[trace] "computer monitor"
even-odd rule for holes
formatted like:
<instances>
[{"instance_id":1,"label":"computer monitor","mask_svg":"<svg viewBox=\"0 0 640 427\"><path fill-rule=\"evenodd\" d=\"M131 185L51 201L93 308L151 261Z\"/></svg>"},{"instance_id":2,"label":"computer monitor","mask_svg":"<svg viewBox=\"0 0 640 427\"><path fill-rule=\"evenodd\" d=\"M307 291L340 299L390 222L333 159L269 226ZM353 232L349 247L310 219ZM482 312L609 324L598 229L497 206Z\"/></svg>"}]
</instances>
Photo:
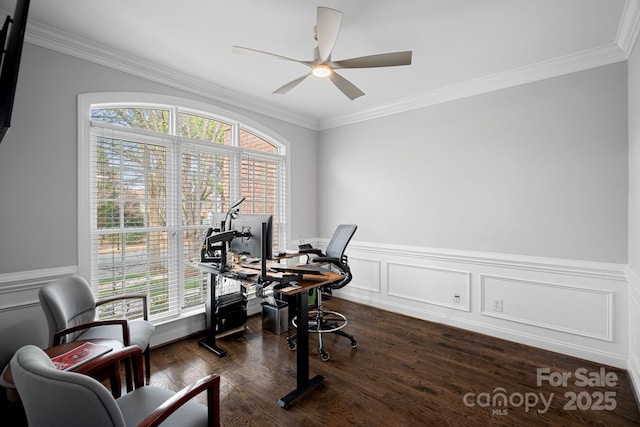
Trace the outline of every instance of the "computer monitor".
<instances>
[{"instance_id":1,"label":"computer monitor","mask_svg":"<svg viewBox=\"0 0 640 427\"><path fill-rule=\"evenodd\" d=\"M248 214L238 214L236 218L232 219L229 230L235 230L239 235L230 242L230 251L239 254L246 255L250 257L257 258L272 259L272 240L273 220L272 215ZM262 224L266 223L266 235L262 236ZM262 254L263 244L263 239L265 239L265 247L266 253Z\"/></svg>"}]
</instances>

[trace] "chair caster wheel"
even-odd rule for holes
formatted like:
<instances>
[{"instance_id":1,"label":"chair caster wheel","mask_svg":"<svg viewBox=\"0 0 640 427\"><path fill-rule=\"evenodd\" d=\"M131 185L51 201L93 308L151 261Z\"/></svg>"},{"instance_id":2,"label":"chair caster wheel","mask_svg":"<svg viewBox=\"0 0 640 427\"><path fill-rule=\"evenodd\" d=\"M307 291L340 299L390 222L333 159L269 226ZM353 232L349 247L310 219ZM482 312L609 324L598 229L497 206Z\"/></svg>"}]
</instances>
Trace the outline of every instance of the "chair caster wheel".
<instances>
[{"instance_id":1,"label":"chair caster wheel","mask_svg":"<svg viewBox=\"0 0 640 427\"><path fill-rule=\"evenodd\" d=\"M328 352L322 351L320 354L320 356L321 360L326 362L327 361L330 359L330 354Z\"/></svg>"},{"instance_id":2,"label":"chair caster wheel","mask_svg":"<svg viewBox=\"0 0 640 427\"><path fill-rule=\"evenodd\" d=\"M297 346L296 342L292 341L289 341L288 344L288 348L293 351L294 350L296 350Z\"/></svg>"},{"instance_id":3,"label":"chair caster wheel","mask_svg":"<svg viewBox=\"0 0 640 427\"><path fill-rule=\"evenodd\" d=\"M355 347L356 349L358 344L356 340L352 340L351 343L351 347L355 349Z\"/></svg>"}]
</instances>

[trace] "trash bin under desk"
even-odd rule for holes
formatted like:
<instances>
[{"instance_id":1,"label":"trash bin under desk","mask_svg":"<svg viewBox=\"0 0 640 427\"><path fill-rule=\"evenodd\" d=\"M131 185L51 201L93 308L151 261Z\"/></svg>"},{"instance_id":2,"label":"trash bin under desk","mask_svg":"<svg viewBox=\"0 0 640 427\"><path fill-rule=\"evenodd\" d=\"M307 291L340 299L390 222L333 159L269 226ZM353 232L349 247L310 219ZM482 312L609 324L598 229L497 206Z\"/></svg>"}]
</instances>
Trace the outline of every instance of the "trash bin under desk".
<instances>
[{"instance_id":1,"label":"trash bin under desk","mask_svg":"<svg viewBox=\"0 0 640 427\"><path fill-rule=\"evenodd\" d=\"M289 330L289 309L288 305L285 301L275 300L275 304L267 303L262 303L262 329L277 334L281 334Z\"/></svg>"}]
</instances>

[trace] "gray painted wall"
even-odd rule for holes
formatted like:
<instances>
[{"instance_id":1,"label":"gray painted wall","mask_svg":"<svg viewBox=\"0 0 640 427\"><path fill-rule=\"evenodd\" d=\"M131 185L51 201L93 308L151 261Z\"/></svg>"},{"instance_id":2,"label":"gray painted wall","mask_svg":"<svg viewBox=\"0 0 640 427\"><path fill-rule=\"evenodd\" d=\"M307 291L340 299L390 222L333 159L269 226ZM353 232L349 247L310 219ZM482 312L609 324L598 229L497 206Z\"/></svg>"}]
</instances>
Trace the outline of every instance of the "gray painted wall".
<instances>
[{"instance_id":1,"label":"gray painted wall","mask_svg":"<svg viewBox=\"0 0 640 427\"><path fill-rule=\"evenodd\" d=\"M33 45L26 44L24 48L13 116L12 126L0 146L0 274L56 267L77 265L77 94L106 91L131 91L155 93L188 98L218 106L245 116L276 132L290 142L292 207L290 212L291 236L317 236L317 133L309 129L247 111L210 101L149 81Z\"/></svg>"},{"instance_id":2,"label":"gray painted wall","mask_svg":"<svg viewBox=\"0 0 640 427\"><path fill-rule=\"evenodd\" d=\"M628 172L626 63L612 65L360 123L320 132L319 156L320 234L328 237L339 222L355 222L360 226L355 239L368 242L620 263L627 262L627 214Z\"/></svg>"},{"instance_id":3,"label":"gray painted wall","mask_svg":"<svg viewBox=\"0 0 640 427\"><path fill-rule=\"evenodd\" d=\"M628 264L636 273L640 273L640 43L637 41L628 62L629 124L629 224L629 245Z\"/></svg>"},{"instance_id":4,"label":"gray painted wall","mask_svg":"<svg viewBox=\"0 0 640 427\"><path fill-rule=\"evenodd\" d=\"M640 301L638 297L640 293L640 283L638 279L640 275L640 44L637 40L628 61L628 105L629 121L628 125L629 141L629 222L628 245L628 270L627 274L629 290L629 342L628 369L636 394L640 394Z\"/></svg>"},{"instance_id":5,"label":"gray painted wall","mask_svg":"<svg viewBox=\"0 0 640 427\"><path fill-rule=\"evenodd\" d=\"M318 132L226 105L219 106L243 115L277 132L291 143L291 237L330 237L336 224L343 222L359 223L356 241L587 260L627 264L627 238L629 237L629 263L639 270L640 198L637 175L640 168L640 124L637 119L640 108L639 56L637 47L629 66L629 88L627 93L627 63L621 63L343 127ZM204 98L29 44L25 45L12 126L0 147L0 274L77 265L77 122L77 94L104 91L135 91L166 94L207 102ZM35 303L14 311L5 308L3 314L12 321L0 328L0 341L6 344L8 330L14 346L44 338L30 334L41 320L39 307ZM5 345L0 352L0 365L12 352Z\"/></svg>"}]
</instances>

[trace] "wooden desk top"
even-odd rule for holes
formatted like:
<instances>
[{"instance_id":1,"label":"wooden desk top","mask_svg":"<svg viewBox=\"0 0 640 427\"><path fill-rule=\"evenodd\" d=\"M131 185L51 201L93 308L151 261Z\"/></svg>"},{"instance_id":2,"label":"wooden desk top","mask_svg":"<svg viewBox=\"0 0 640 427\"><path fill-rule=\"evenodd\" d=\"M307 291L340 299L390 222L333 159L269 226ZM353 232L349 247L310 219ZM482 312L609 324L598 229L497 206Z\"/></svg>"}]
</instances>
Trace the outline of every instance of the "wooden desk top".
<instances>
[{"instance_id":1,"label":"wooden desk top","mask_svg":"<svg viewBox=\"0 0 640 427\"><path fill-rule=\"evenodd\" d=\"M302 281L297 281L299 288L283 288L277 290L284 295L294 295L303 291L315 288L341 280L344 276L340 274L332 272L324 272L320 275L314 274L305 274Z\"/></svg>"},{"instance_id":2,"label":"wooden desk top","mask_svg":"<svg viewBox=\"0 0 640 427\"><path fill-rule=\"evenodd\" d=\"M300 288L286 288L278 289L278 292L287 295L294 295L303 291L308 290L332 283L340 281L344 276L338 273L327 271L320 274L303 274L303 279L296 282ZM239 273L243 273L249 276L245 279L237 279L252 284L256 283L261 271L260 264L250 264L252 265L237 266L223 273L223 275L232 278ZM281 267L294 268L285 266L271 261L267 266L267 274L272 277L278 278L282 277L285 273L270 270L269 267L273 267L277 266ZM217 274L217 269L204 263L197 263L196 267L204 271ZM298 268L303 271L305 267L303 265Z\"/></svg>"}]
</instances>

